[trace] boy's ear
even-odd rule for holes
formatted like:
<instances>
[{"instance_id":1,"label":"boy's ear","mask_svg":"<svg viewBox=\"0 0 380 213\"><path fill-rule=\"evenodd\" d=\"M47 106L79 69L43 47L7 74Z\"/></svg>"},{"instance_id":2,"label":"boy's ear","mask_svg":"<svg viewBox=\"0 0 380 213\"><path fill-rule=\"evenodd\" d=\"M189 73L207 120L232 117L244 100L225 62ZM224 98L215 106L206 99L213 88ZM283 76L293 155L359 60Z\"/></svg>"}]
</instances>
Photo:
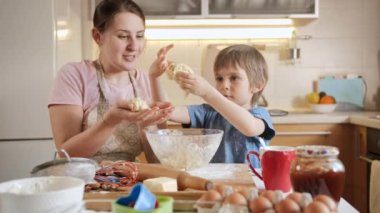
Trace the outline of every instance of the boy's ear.
<instances>
[{"instance_id":1,"label":"boy's ear","mask_svg":"<svg viewBox=\"0 0 380 213\"><path fill-rule=\"evenodd\" d=\"M251 86L251 89L250 89L253 94L254 94L262 90L263 90L263 89L265 85L264 83L260 83L259 85L255 86Z\"/></svg>"},{"instance_id":2,"label":"boy's ear","mask_svg":"<svg viewBox=\"0 0 380 213\"><path fill-rule=\"evenodd\" d=\"M97 43L100 47L102 43L101 40L101 34L96 28L92 28L91 34L92 32L92 37L96 43Z\"/></svg>"}]
</instances>

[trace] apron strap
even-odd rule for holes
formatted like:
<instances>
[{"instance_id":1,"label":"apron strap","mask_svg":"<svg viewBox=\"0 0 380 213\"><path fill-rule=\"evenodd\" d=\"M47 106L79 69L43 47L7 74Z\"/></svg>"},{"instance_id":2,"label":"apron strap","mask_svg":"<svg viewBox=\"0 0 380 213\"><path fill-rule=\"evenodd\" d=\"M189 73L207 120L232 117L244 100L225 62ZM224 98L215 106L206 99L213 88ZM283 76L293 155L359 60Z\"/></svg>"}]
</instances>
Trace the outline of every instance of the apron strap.
<instances>
[{"instance_id":1,"label":"apron strap","mask_svg":"<svg viewBox=\"0 0 380 213\"><path fill-rule=\"evenodd\" d=\"M109 109L110 105L108 101L105 96L104 77L104 73L101 65L99 61L97 59L94 63L96 69L96 73L98 82L99 94L99 103L97 109L97 114L98 120L103 117L104 113Z\"/></svg>"}]
</instances>

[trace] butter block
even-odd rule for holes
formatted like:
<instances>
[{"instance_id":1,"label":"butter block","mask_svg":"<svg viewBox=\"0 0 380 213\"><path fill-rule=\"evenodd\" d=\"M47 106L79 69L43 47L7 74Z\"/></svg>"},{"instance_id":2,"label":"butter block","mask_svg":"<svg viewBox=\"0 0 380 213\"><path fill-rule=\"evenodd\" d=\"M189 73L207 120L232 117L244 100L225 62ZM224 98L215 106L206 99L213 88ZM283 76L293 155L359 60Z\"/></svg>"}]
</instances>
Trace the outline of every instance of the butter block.
<instances>
[{"instance_id":1,"label":"butter block","mask_svg":"<svg viewBox=\"0 0 380 213\"><path fill-rule=\"evenodd\" d=\"M145 186L152 192L174 192L178 191L177 184L177 180L172 178L164 177L159 177L157 178L153 178L147 179L143 181L144 186Z\"/></svg>"}]
</instances>

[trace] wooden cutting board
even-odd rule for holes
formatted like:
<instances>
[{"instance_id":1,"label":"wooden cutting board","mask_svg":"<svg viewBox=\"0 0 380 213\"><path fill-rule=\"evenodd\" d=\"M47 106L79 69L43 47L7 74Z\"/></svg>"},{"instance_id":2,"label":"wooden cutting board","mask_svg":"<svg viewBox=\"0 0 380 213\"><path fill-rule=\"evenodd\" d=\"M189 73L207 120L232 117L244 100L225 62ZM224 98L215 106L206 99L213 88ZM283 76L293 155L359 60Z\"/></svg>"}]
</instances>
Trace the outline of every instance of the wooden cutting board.
<instances>
[{"instance_id":1,"label":"wooden cutting board","mask_svg":"<svg viewBox=\"0 0 380 213\"><path fill-rule=\"evenodd\" d=\"M242 188L255 186L252 174L247 164L210 164L206 166L201 168L188 171L187 172L194 176L205 178L212 181L214 185L223 184L230 185L237 189ZM90 210L101 211L111 211L111 202L116 199L122 196L127 196L129 192L126 192L86 192L84 195L84 200L86 204L86 208ZM157 195L164 195L173 197L175 201L174 206L174 210L184 210L184 208L192 208L192 207L196 200L200 198L205 191L187 189L187 190L175 192L168 192L154 193Z\"/></svg>"},{"instance_id":2,"label":"wooden cutting board","mask_svg":"<svg viewBox=\"0 0 380 213\"><path fill-rule=\"evenodd\" d=\"M249 166L246 164L209 164L205 167L193 170L187 172L192 175L202 177L208 179L217 184L225 184L244 187L251 187L255 185L253 178L253 174L250 170Z\"/></svg>"},{"instance_id":3,"label":"wooden cutting board","mask_svg":"<svg viewBox=\"0 0 380 213\"><path fill-rule=\"evenodd\" d=\"M116 199L123 196L128 196L128 192L86 192L84 195L84 201L86 210L101 211L112 211L112 202ZM197 199L199 199L205 191L200 191L189 190L185 191L171 192L166 192L154 193L157 195L161 195L173 197L174 200L173 209L177 211L194 211L194 205Z\"/></svg>"}]
</instances>

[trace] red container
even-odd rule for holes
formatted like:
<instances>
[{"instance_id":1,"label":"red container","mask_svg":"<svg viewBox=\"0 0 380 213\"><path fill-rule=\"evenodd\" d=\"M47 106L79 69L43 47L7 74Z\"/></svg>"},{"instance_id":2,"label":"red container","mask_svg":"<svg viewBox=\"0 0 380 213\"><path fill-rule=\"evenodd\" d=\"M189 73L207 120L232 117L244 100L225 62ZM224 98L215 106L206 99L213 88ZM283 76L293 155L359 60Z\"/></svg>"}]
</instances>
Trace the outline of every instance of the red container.
<instances>
[{"instance_id":1,"label":"red container","mask_svg":"<svg viewBox=\"0 0 380 213\"><path fill-rule=\"evenodd\" d=\"M291 163L295 157L295 151L294 147L284 146L269 146L260 148L260 153L253 151L248 152L246 158L249 163L251 155L257 157L260 161L262 169L262 175L253 167L251 163L249 165L253 173L262 180L263 180L266 190L280 190L284 192L289 192L291 189L291 184L289 175Z\"/></svg>"},{"instance_id":2,"label":"red container","mask_svg":"<svg viewBox=\"0 0 380 213\"><path fill-rule=\"evenodd\" d=\"M292 164L290 173L293 190L299 192L309 192L313 197L319 194L327 195L333 198L338 203L343 193L345 177L345 168L341 161L337 158L339 151L336 147L328 146L298 146L296 152L297 157Z\"/></svg>"}]
</instances>

